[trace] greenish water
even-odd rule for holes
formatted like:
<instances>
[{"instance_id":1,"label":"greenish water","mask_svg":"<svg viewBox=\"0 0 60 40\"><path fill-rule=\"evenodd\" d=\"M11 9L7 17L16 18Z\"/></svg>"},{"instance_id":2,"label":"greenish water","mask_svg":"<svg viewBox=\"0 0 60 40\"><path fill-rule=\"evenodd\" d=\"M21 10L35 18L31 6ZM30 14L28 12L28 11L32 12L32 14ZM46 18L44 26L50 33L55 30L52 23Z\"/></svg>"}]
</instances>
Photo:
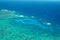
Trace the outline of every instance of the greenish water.
<instances>
[{"instance_id":1,"label":"greenish water","mask_svg":"<svg viewBox=\"0 0 60 40\"><path fill-rule=\"evenodd\" d=\"M37 24L35 21L32 21L33 22L33 24L30 23L30 24L28 24L29 23L29 21L27 22L27 24L26 23L25 24L20 21L17 22L16 19L19 18L21 20L21 18L19 18L20 17L14 16L18 14L15 14L15 12L7 10L6 12L5 10L2 10L0 12L1 15L0 15L0 40L60 40L60 36L56 36L56 35L54 35L54 33L51 31L46 30L39 27L39 26L34 25L35 23ZM22 18L22 19L32 19L30 17L24 17L24 18ZM12 12L13 12L13 13ZM12 15L13 14L13 15ZM21 23L20 22L21 22ZM43 26L42 27L43 27Z\"/></svg>"}]
</instances>

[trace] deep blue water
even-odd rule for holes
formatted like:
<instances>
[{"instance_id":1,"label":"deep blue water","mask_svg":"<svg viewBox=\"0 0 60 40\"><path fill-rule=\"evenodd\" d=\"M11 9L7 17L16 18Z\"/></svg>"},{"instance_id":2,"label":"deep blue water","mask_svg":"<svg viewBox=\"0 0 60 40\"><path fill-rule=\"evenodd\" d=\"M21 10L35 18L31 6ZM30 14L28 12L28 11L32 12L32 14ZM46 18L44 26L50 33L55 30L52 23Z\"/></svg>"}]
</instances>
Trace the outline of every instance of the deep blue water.
<instances>
[{"instance_id":1,"label":"deep blue water","mask_svg":"<svg viewBox=\"0 0 60 40\"><path fill-rule=\"evenodd\" d=\"M41 18L45 20L46 21L51 21L52 22L60 25L60 3L58 2L0 2L0 9L3 9L14 10L18 12L20 12L25 15L32 16L32 15L38 17L36 18Z\"/></svg>"}]
</instances>

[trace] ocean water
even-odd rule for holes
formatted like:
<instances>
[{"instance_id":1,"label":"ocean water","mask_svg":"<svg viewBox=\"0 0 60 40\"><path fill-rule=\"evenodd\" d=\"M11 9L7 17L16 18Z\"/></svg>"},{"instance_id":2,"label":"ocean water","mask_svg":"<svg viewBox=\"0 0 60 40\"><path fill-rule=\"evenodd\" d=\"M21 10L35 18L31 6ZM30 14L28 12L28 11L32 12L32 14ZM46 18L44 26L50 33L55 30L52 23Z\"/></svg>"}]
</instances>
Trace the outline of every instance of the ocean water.
<instances>
[{"instance_id":1,"label":"ocean water","mask_svg":"<svg viewBox=\"0 0 60 40\"><path fill-rule=\"evenodd\" d=\"M60 40L60 30L59 32L60 28L60 2L0 2L0 40Z\"/></svg>"},{"instance_id":2,"label":"ocean water","mask_svg":"<svg viewBox=\"0 0 60 40\"><path fill-rule=\"evenodd\" d=\"M50 20L59 24L60 24L59 19L60 21L59 16L60 18L60 3L58 2L0 2L0 9L3 9L14 10L18 12L21 12L26 15L28 15L32 16L30 15L34 16L39 17L37 18L42 18L48 20ZM38 15L39 16L37 16L37 15ZM54 21L55 20L57 21Z\"/></svg>"}]
</instances>

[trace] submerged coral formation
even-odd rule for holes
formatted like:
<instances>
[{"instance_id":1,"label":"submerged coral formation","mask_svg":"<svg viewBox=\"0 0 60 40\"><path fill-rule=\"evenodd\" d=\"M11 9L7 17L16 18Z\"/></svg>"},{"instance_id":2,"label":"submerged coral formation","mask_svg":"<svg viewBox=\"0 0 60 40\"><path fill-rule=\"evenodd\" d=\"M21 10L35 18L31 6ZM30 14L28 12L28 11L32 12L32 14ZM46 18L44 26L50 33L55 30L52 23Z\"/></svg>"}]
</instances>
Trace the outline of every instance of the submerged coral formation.
<instances>
[{"instance_id":1,"label":"submerged coral formation","mask_svg":"<svg viewBox=\"0 0 60 40\"><path fill-rule=\"evenodd\" d=\"M22 15L18 15L17 12L4 9L2 10L0 10L0 40L60 40L60 35L57 36L57 34L53 28L54 27L48 27L43 25L35 18L34 18L27 16Z\"/></svg>"}]
</instances>

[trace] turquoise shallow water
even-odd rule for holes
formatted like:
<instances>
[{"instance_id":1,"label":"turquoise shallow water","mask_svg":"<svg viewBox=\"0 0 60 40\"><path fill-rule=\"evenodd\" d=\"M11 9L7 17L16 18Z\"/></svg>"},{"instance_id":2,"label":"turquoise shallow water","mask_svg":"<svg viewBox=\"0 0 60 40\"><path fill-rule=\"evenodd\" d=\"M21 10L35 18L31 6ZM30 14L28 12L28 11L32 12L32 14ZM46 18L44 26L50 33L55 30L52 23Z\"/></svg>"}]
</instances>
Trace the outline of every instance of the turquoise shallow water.
<instances>
[{"instance_id":1,"label":"turquoise shallow water","mask_svg":"<svg viewBox=\"0 0 60 40\"><path fill-rule=\"evenodd\" d=\"M18 13L16 11L6 10L7 9L4 9L0 10L0 40L60 40L60 36L59 32L56 32L59 30L56 29L55 31L54 27L47 25L44 24L43 26L42 24L37 18L33 18L29 16L24 16L26 15L23 16L15 14L16 13ZM17 15L17 16L16 17L16 15Z\"/></svg>"}]
</instances>

